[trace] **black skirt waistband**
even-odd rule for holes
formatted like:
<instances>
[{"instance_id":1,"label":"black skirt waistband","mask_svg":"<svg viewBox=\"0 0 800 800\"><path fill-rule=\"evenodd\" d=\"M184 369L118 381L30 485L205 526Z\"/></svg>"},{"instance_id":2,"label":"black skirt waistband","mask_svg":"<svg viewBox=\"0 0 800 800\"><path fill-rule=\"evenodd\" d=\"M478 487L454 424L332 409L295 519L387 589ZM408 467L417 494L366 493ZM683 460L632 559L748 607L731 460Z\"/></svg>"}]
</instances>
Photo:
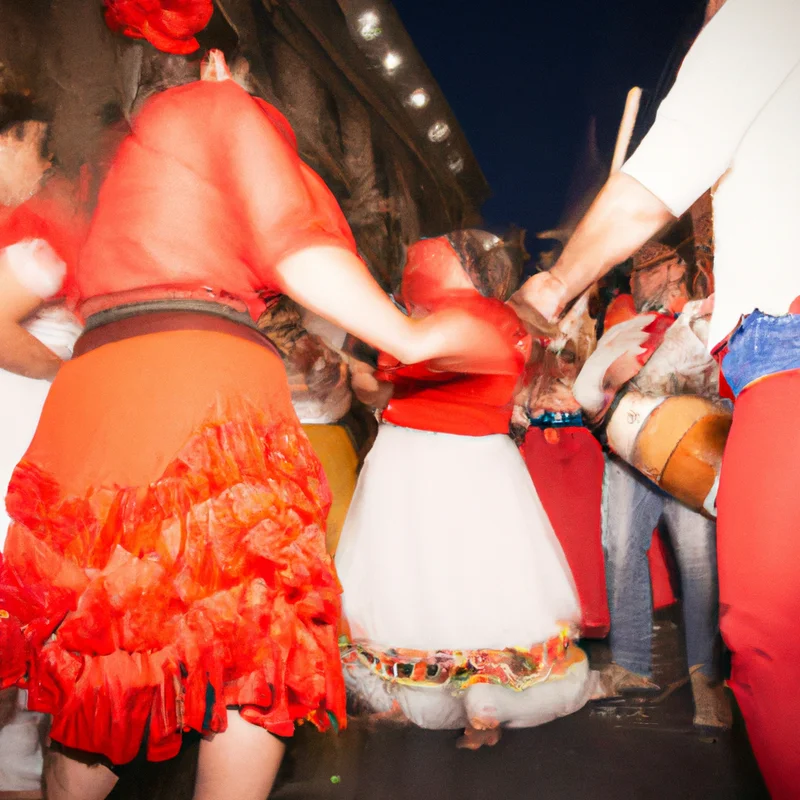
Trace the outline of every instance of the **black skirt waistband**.
<instances>
[{"instance_id":1,"label":"black skirt waistband","mask_svg":"<svg viewBox=\"0 0 800 800\"><path fill-rule=\"evenodd\" d=\"M84 330L74 347L73 356L78 357L103 345L142 335L173 331L210 331L224 333L242 338L264 347L280 357L278 350L266 335L257 326L249 315L224 304L211 301L188 299L168 299L127 304L104 310L88 317Z\"/></svg>"}]
</instances>

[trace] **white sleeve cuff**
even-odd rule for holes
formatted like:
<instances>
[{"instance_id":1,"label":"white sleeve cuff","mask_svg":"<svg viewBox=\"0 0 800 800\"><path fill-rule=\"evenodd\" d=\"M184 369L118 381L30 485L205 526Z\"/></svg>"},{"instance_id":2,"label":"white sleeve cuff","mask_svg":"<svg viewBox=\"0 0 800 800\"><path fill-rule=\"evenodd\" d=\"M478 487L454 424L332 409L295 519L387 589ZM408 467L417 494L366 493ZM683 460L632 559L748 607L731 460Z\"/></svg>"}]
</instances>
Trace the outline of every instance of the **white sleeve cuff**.
<instances>
[{"instance_id":1,"label":"white sleeve cuff","mask_svg":"<svg viewBox=\"0 0 800 800\"><path fill-rule=\"evenodd\" d=\"M55 295L62 287L66 274L66 265L47 242L41 239L28 239L6 247L1 252L12 273L19 283L34 294L43 299L47 299Z\"/></svg>"}]
</instances>

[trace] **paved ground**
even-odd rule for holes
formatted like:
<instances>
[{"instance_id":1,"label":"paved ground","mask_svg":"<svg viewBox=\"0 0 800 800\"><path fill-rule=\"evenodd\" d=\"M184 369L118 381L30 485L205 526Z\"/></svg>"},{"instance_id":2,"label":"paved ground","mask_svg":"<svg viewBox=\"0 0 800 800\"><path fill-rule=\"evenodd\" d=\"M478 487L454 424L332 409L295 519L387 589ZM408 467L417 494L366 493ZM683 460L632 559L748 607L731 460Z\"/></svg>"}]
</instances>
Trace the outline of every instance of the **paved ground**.
<instances>
[{"instance_id":1,"label":"paved ground","mask_svg":"<svg viewBox=\"0 0 800 800\"><path fill-rule=\"evenodd\" d=\"M364 718L352 720L347 730L338 736L317 734L314 730L301 729L289 749L272 800L418 800L425 797L434 800L560 800L564 798L611 798L627 800L768 800L750 751L740 718L731 734L712 739L701 736L693 728L690 690L685 685L661 702L586 708L580 713L536 729L506 732L498 747L470 752L455 749L456 732L427 732L408 725L374 724ZM189 744L174 764L141 766L126 773L112 796L116 800L190 800L197 746ZM682 671L679 629L672 620L661 619L654 649L657 679L679 679ZM608 656L602 644L592 646L592 660L599 664Z\"/></svg>"}]
</instances>

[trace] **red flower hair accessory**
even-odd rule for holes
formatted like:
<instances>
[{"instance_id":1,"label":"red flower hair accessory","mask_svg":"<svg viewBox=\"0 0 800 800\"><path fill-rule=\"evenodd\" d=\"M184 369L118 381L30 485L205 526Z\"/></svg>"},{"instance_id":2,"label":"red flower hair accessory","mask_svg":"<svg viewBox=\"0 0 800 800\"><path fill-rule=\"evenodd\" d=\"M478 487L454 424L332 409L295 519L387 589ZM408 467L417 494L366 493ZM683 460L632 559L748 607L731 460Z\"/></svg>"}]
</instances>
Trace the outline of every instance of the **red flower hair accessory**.
<instances>
[{"instance_id":1,"label":"red flower hair accessory","mask_svg":"<svg viewBox=\"0 0 800 800\"><path fill-rule=\"evenodd\" d=\"M144 39L161 51L174 54L186 55L196 51L200 46L195 36L207 26L213 14L213 0L104 0L106 22L111 30L136 39Z\"/></svg>"}]
</instances>

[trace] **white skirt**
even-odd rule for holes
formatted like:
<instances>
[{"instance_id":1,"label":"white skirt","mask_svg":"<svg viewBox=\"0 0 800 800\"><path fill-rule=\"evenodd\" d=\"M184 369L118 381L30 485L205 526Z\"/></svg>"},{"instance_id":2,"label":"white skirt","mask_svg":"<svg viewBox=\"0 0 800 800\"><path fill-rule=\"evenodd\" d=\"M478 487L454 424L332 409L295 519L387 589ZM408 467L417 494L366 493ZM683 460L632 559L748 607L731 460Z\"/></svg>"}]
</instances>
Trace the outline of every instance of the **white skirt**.
<instances>
[{"instance_id":1,"label":"white skirt","mask_svg":"<svg viewBox=\"0 0 800 800\"><path fill-rule=\"evenodd\" d=\"M503 435L474 437L426 432L383 424L362 470L336 553L336 565L343 588L344 611L353 640L385 647L428 651L527 648L557 636L566 623L580 624L579 602L569 567L522 458L511 439Z\"/></svg>"}]
</instances>

